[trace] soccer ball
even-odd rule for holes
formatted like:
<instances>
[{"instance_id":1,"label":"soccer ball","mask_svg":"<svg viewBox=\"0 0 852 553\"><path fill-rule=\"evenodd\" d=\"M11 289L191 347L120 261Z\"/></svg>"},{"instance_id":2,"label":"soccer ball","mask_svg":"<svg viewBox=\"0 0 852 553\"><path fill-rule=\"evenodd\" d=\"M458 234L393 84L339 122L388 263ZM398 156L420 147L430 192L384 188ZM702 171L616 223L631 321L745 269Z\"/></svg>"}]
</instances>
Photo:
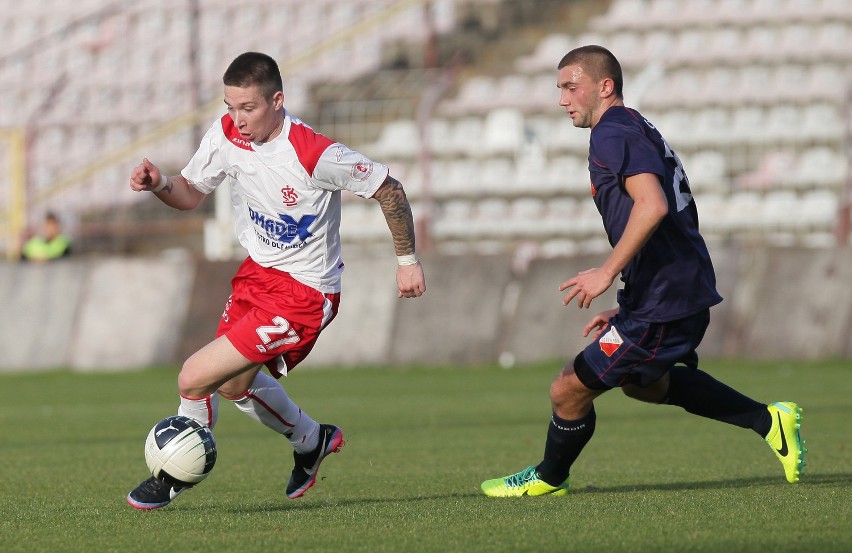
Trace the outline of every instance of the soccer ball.
<instances>
[{"instance_id":1,"label":"soccer ball","mask_svg":"<svg viewBox=\"0 0 852 553\"><path fill-rule=\"evenodd\" d=\"M157 423L149 432L145 445L145 458L152 475L157 478L167 476L182 483L195 484L205 479L214 466L217 456L216 446L212 432L207 426L185 416L170 416Z\"/></svg>"}]
</instances>

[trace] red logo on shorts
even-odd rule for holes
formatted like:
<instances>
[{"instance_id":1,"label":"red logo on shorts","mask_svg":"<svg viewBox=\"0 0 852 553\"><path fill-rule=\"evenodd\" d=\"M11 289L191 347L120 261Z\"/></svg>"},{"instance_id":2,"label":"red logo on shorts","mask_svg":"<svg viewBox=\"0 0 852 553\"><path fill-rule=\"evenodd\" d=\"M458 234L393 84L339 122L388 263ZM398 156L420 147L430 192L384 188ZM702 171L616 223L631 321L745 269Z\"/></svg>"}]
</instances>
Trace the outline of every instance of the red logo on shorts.
<instances>
[{"instance_id":1,"label":"red logo on shorts","mask_svg":"<svg viewBox=\"0 0 852 553\"><path fill-rule=\"evenodd\" d=\"M614 326L612 326L609 331L599 339L599 344L602 351L609 357L613 355L623 343L623 340Z\"/></svg>"}]
</instances>

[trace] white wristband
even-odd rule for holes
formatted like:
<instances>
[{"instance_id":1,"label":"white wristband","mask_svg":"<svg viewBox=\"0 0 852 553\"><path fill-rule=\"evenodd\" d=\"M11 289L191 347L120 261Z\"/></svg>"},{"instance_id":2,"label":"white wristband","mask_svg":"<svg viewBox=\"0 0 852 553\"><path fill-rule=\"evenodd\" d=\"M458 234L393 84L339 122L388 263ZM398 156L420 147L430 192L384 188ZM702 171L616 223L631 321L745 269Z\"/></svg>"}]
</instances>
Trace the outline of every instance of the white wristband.
<instances>
[{"instance_id":1,"label":"white wristband","mask_svg":"<svg viewBox=\"0 0 852 553\"><path fill-rule=\"evenodd\" d=\"M167 177L162 173L161 172L161 177L158 185L154 188L150 190L152 193L156 193L164 189L167 185L169 181Z\"/></svg>"},{"instance_id":2,"label":"white wristband","mask_svg":"<svg viewBox=\"0 0 852 553\"><path fill-rule=\"evenodd\" d=\"M417 264L418 260L415 254L408 254L406 255L397 255L398 266L408 266Z\"/></svg>"}]
</instances>

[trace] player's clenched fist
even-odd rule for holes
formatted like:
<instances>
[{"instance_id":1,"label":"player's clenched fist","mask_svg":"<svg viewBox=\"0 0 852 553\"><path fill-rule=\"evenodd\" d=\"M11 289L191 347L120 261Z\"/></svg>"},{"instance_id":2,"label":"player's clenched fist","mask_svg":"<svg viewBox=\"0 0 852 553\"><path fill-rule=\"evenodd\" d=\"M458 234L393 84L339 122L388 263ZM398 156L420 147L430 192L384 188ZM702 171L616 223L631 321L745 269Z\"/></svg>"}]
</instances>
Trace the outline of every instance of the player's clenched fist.
<instances>
[{"instance_id":1,"label":"player's clenched fist","mask_svg":"<svg viewBox=\"0 0 852 553\"><path fill-rule=\"evenodd\" d=\"M156 187L160 183L161 175L160 170L145 157L142 162L137 166L133 170L130 177L130 187L135 191L146 191Z\"/></svg>"},{"instance_id":2,"label":"player's clenched fist","mask_svg":"<svg viewBox=\"0 0 852 553\"><path fill-rule=\"evenodd\" d=\"M412 265L398 267L397 276L397 282L399 290L398 298L414 298L419 297L424 293L426 289L424 272L420 263Z\"/></svg>"}]
</instances>

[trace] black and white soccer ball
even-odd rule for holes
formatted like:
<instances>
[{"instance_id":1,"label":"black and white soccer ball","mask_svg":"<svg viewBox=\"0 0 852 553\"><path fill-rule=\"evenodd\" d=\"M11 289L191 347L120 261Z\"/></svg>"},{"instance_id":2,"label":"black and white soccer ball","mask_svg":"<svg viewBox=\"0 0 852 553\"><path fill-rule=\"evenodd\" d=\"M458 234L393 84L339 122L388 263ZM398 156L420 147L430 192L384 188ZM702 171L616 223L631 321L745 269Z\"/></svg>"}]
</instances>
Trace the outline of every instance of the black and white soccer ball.
<instances>
[{"instance_id":1,"label":"black and white soccer ball","mask_svg":"<svg viewBox=\"0 0 852 553\"><path fill-rule=\"evenodd\" d=\"M177 415L166 418L156 424L148 434L145 445L145 458L152 475L157 478L169 477L182 483L195 484L204 480L213 468L217 457L216 444L210 428L188 417Z\"/></svg>"}]
</instances>

